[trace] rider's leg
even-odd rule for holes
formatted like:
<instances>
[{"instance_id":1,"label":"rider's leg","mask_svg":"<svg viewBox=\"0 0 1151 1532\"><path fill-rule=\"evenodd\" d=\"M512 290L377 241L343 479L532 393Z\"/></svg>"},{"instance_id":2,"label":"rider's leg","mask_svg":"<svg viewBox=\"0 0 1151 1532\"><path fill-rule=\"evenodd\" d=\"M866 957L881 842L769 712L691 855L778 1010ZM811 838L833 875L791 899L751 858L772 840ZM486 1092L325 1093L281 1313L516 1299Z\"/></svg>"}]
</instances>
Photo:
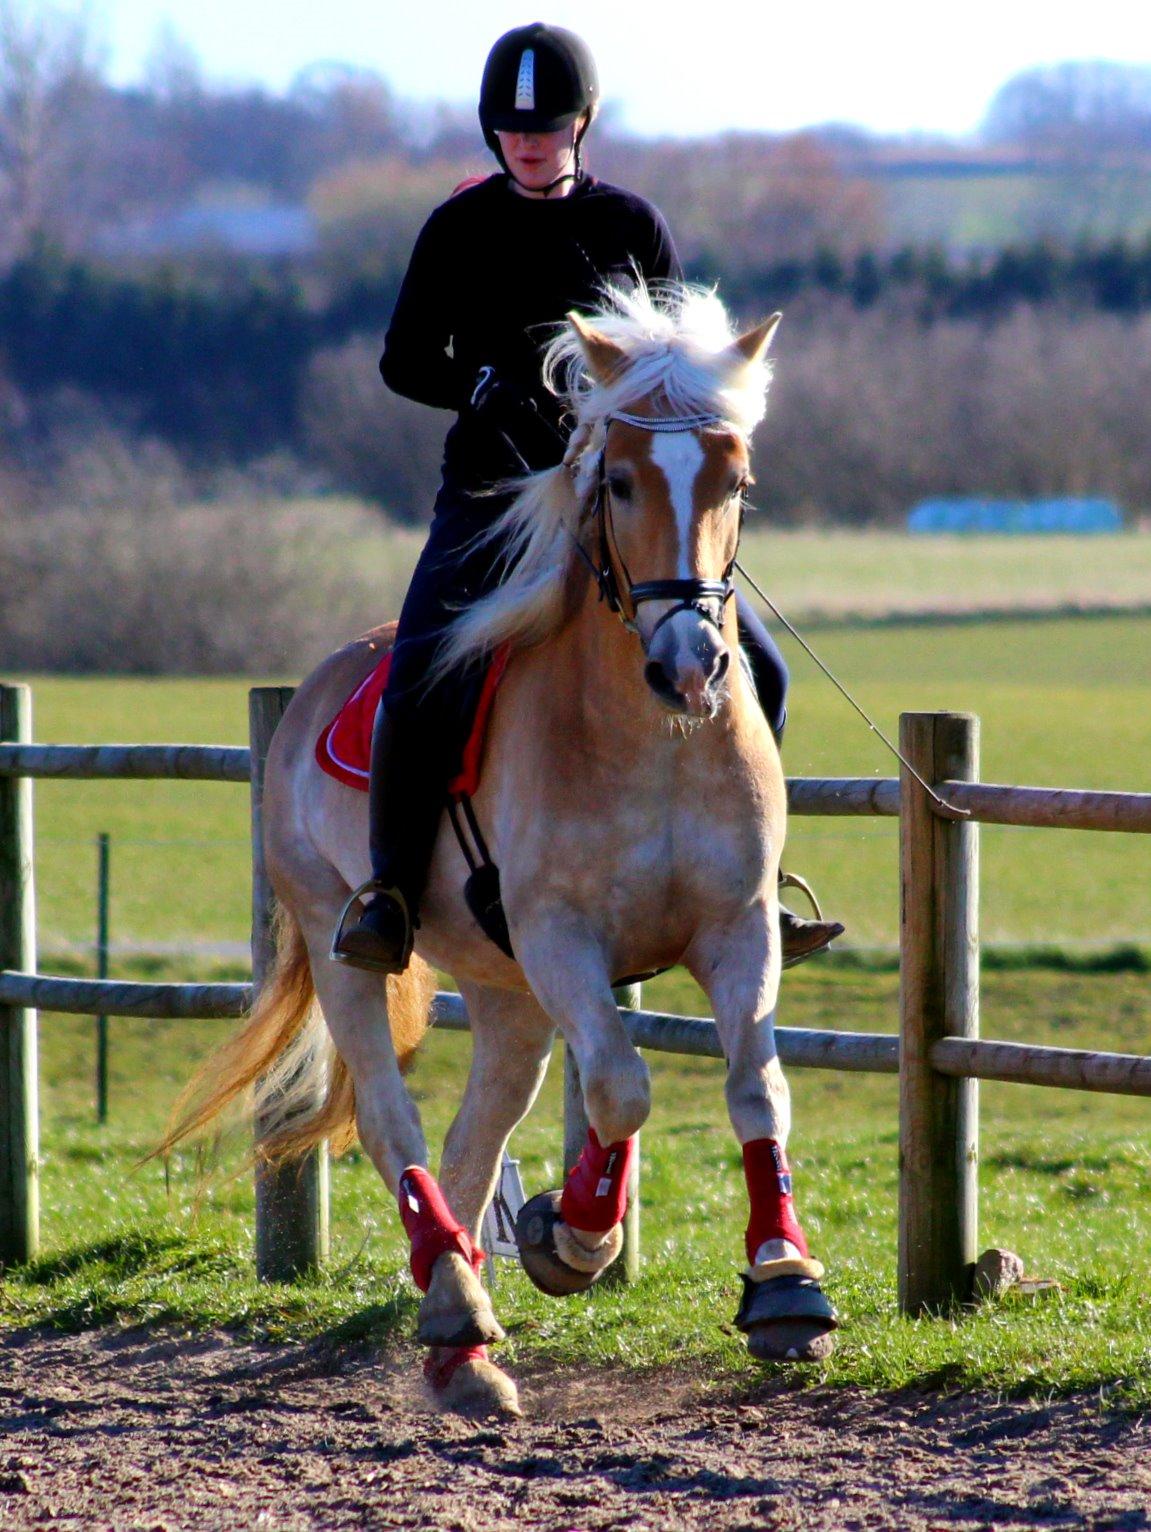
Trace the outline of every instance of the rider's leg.
<instances>
[{"instance_id":1,"label":"rider's leg","mask_svg":"<svg viewBox=\"0 0 1151 1532\"><path fill-rule=\"evenodd\" d=\"M738 593L736 599L740 644L748 662L757 696L777 744L781 744L787 716L786 706L789 676L785 660L767 629L744 596ZM818 916L813 920L804 919L782 905L780 909L780 927L783 946L783 967L793 966L826 949L845 928L840 922L824 922L812 894L800 880L793 880L809 894Z\"/></svg>"},{"instance_id":2,"label":"rider's leg","mask_svg":"<svg viewBox=\"0 0 1151 1532\"><path fill-rule=\"evenodd\" d=\"M369 839L372 879L359 920L344 928L334 948L334 956L353 965L385 972L402 972L410 957L419 908L452 769L447 755L452 746L442 729L428 728L428 716L411 715L402 709L393 714L382 699L373 726L369 788Z\"/></svg>"},{"instance_id":3,"label":"rider's leg","mask_svg":"<svg viewBox=\"0 0 1151 1532\"><path fill-rule=\"evenodd\" d=\"M787 696L789 685L789 671L783 656L771 635L745 596L737 592L736 603L740 646L747 660L756 694L777 745L781 744L787 716Z\"/></svg>"},{"instance_id":4,"label":"rider's leg","mask_svg":"<svg viewBox=\"0 0 1151 1532\"><path fill-rule=\"evenodd\" d=\"M428 685L427 676L445 627L459 609L496 584L498 551L493 544L476 549L473 540L484 523L447 505L437 515L402 609L389 680L373 729L369 791L369 841L373 878L360 918L340 932L332 955L352 964L385 972L401 972L410 957L413 933L450 780L457 768L474 709L477 676L452 673Z\"/></svg>"}]
</instances>

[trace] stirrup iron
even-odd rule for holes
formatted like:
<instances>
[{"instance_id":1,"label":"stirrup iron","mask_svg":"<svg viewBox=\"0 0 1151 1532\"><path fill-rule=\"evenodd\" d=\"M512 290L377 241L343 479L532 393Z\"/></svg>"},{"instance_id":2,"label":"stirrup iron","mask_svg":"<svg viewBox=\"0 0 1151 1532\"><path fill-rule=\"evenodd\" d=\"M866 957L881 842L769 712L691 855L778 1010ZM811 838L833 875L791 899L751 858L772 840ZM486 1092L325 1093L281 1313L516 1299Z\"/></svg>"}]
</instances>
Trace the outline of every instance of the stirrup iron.
<instances>
[{"instance_id":1,"label":"stirrup iron","mask_svg":"<svg viewBox=\"0 0 1151 1532\"><path fill-rule=\"evenodd\" d=\"M409 936L408 948L404 958L404 966L409 959L414 941L414 924L407 899L397 886L392 886L373 876L364 882L351 893L341 909L333 935L329 956L331 960L370 971L395 972L393 968L367 963L361 958L355 958L340 950L351 911L357 903L363 906L366 895L380 895L394 900L402 910L407 925Z\"/></svg>"},{"instance_id":2,"label":"stirrup iron","mask_svg":"<svg viewBox=\"0 0 1151 1532\"><path fill-rule=\"evenodd\" d=\"M799 875L781 870L778 873L778 889L792 887L798 889L805 897L811 906L816 920L823 924L824 918L821 907L812 887L806 879Z\"/></svg>"}]
</instances>

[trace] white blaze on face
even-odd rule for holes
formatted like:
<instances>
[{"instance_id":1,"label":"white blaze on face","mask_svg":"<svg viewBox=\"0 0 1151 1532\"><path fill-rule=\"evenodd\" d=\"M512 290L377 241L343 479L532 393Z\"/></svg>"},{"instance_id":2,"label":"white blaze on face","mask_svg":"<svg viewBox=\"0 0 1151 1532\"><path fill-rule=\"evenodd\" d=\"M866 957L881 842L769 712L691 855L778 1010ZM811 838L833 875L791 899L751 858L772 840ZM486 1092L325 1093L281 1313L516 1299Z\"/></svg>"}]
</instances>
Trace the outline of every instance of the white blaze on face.
<instances>
[{"instance_id":1,"label":"white blaze on face","mask_svg":"<svg viewBox=\"0 0 1151 1532\"><path fill-rule=\"evenodd\" d=\"M653 635L647 652L649 663L657 664L683 700L685 712L699 718L713 713L715 705L714 681L726 650L719 629L703 621L697 611L667 603L672 615ZM664 476L676 528L675 579L693 579L698 573L693 567L693 533L696 481L705 462L704 448L692 431L653 434L649 460Z\"/></svg>"},{"instance_id":2,"label":"white blaze on face","mask_svg":"<svg viewBox=\"0 0 1151 1532\"><path fill-rule=\"evenodd\" d=\"M694 510L694 483L705 459L703 447L693 431L653 433L650 454L652 463L662 471L667 482L670 502L675 515L678 539L676 570L676 578L690 578L693 572L690 566L691 550L691 532Z\"/></svg>"}]
</instances>

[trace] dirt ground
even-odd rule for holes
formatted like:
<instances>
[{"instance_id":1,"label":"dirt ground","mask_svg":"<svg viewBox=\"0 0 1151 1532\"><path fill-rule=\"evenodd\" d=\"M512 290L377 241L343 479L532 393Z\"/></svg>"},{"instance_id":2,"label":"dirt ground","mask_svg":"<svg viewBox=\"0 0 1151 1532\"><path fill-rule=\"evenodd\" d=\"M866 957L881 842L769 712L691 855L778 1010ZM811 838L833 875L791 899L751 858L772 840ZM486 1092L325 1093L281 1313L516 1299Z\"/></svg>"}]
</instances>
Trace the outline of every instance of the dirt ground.
<instances>
[{"instance_id":1,"label":"dirt ground","mask_svg":"<svg viewBox=\"0 0 1151 1532\"><path fill-rule=\"evenodd\" d=\"M1102 1413L1091 1398L1044 1402L920 1394L877 1397L771 1382L739 1397L681 1373L643 1374L533 1370L519 1376L528 1419L495 1425L436 1414L421 1391L416 1357L354 1348L257 1346L220 1335L185 1337L137 1329L66 1336L31 1330L0 1337L0 1527L122 1528L153 1532L214 1528L309 1529L315 1528L550 1529L567 1532L601 1529L804 1529L1145 1528L1151 1525L1151 1420Z\"/></svg>"}]
</instances>

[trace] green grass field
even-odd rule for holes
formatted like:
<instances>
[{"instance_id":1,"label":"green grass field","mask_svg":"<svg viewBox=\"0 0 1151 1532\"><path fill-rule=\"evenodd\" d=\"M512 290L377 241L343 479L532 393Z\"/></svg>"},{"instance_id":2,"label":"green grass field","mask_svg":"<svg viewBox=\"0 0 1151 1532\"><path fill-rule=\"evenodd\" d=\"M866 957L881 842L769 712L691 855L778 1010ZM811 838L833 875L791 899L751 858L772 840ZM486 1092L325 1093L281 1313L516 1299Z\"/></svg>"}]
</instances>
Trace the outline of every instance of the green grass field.
<instances>
[{"instance_id":1,"label":"green grass field","mask_svg":"<svg viewBox=\"0 0 1151 1532\"><path fill-rule=\"evenodd\" d=\"M765 518L752 513L741 547L741 560L790 618L886 617L901 613L1151 606L1151 536L1136 532L1117 536L1071 537L910 536L893 531L768 531L763 525ZM293 519L312 527L318 540L324 528L335 558L369 573L381 595L381 612L393 611L423 541L417 533L381 524L352 502L297 506Z\"/></svg>"},{"instance_id":2,"label":"green grass field","mask_svg":"<svg viewBox=\"0 0 1151 1532\"><path fill-rule=\"evenodd\" d=\"M936 243L945 248L995 249L1005 244L1045 238L1142 239L1148 231L1148 171L1139 164L1088 167L1081 164L1057 174L922 175L880 181L893 244Z\"/></svg>"},{"instance_id":3,"label":"green grass field","mask_svg":"<svg viewBox=\"0 0 1151 1532\"><path fill-rule=\"evenodd\" d=\"M793 1071L793 1153L801 1211L848 1324L827 1379L873 1386L977 1384L1006 1389L1098 1388L1106 1397L1151 1405L1151 1169L1145 1101L1004 1086L982 1088L982 1244L1007 1244L1063 1289L1042 1301L1014 1301L938 1323L908 1323L895 1314L896 1081L886 1078ZM250 1279L251 1197L247 1176L225 1174L201 1189L194 1154L129 1175L131 1164L154 1142L177 1087L222 1028L212 1023L113 1022L112 1123L102 1130L92 1123L92 1022L45 1016L42 1027L44 1255L37 1265L0 1281L0 1322L84 1325L114 1320L250 1326L269 1335L407 1333L414 1308L394 1215L373 1171L355 1154L334 1170L332 1262L324 1278L292 1288L259 1287ZM893 734L901 709L969 708L982 716L985 779L1141 790L1148 786L1151 617L818 630L816 648ZM564 1304L546 1300L503 1264L497 1301L511 1337L509 1353L647 1364L694 1356L729 1375L752 1375L731 1323L744 1207L735 1141L726 1125L717 1064L652 1056L656 1106L644 1140L644 1272L640 1284ZM240 950L247 934L247 801L242 788L208 785L37 784L37 869L42 949L89 968L97 829L113 834L113 938L165 955L149 964L118 951L113 971L200 977L243 966L200 945ZM1112 946L1118 941L1151 942L1150 845L1145 837L983 830L983 928L992 943ZM82 680L35 681L37 739L244 741L245 683ZM984 1035L1151 1053L1151 998L1145 973L1059 973L1032 967L984 974ZM791 864L811 876L861 948L894 944L897 893L894 824L884 821L795 819ZM788 648L795 680L785 764L792 775L894 774L886 752L803 656ZM814 964L787 977L779 1014L783 1024L895 1030L897 979L894 973ZM460 1095L467 1039L433 1035L412 1080L432 1141L437 1143ZM557 1182L560 1156L559 1069L514 1144L530 1191ZM651 1008L699 1012L700 1000L683 976L667 975L644 992ZM224 1153L224 1172L241 1170L236 1146Z\"/></svg>"}]
</instances>

